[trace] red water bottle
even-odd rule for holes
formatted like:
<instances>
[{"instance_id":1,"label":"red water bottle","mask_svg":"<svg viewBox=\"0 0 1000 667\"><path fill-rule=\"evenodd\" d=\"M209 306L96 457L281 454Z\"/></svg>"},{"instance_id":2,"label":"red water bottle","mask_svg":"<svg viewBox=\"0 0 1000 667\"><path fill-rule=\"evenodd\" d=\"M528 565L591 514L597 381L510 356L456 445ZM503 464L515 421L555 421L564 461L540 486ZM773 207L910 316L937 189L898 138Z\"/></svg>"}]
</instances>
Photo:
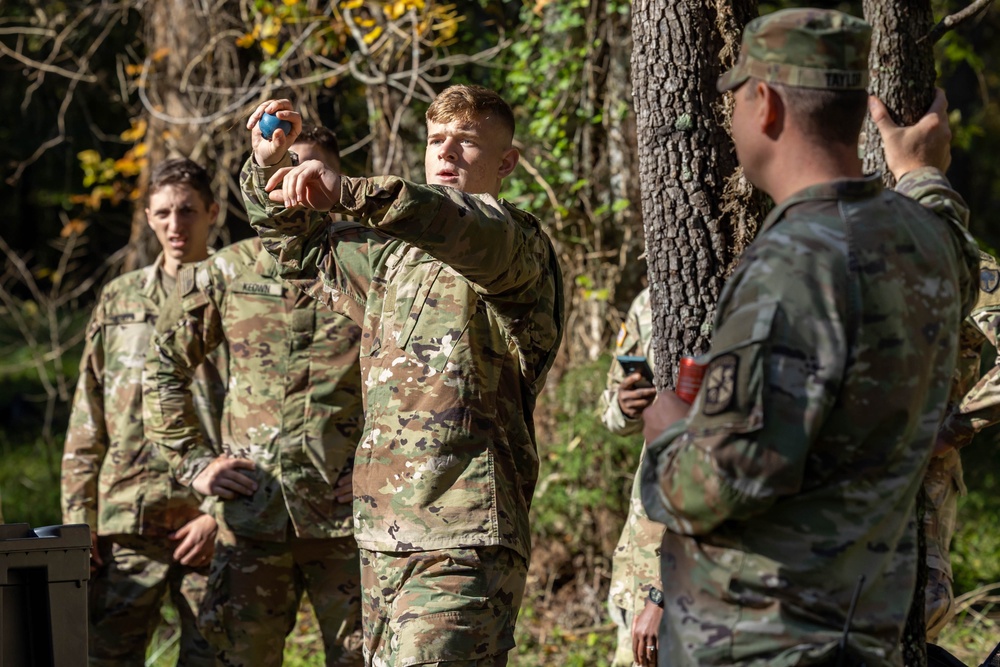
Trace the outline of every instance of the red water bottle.
<instances>
[{"instance_id":1,"label":"red water bottle","mask_svg":"<svg viewBox=\"0 0 1000 667\"><path fill-rule=\"evenodd\" d=\"M680 360L675 393L680 399L689 404L693 403L700 389L707 365L698 363L694 357L684 356Z\"/></svg>"}]
</instances>

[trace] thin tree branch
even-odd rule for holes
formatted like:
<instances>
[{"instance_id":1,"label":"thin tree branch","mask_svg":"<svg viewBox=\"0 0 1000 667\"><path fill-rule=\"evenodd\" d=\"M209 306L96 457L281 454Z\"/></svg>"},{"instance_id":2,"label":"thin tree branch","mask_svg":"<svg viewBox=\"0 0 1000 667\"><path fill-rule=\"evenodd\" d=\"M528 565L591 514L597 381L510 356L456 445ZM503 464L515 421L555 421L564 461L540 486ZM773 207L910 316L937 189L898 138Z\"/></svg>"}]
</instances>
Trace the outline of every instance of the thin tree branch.
<instances>
[{"instance_id":1,"label":"thin tree branch","mask_svg":"<svg viewBox=\"0 0 1000 667\"><path fill-rule=\"evenodd\" d=\"M987 10L994 0L975 0L969 6L953 14L947 16L936 24L925 37L921 38L921 42L927 40L932 44L936 43L946 33L956 28L963 23L975 18Z\"/></svg>"},{"instance_id":2,"label":"thin tree branch","mask_svg":"<svg viewBox=\"0 0 1000 667\"><path fill-rule=\"evenodd\" d=\"M33 69L56 74L72 80L81 80L89 83L93 83L97 81L97 77L92 74L87 75L74 72L55 66L31 59L9 48L2 42L0 42L0 53L12 58Z\"/></svg>"}]
</instances>

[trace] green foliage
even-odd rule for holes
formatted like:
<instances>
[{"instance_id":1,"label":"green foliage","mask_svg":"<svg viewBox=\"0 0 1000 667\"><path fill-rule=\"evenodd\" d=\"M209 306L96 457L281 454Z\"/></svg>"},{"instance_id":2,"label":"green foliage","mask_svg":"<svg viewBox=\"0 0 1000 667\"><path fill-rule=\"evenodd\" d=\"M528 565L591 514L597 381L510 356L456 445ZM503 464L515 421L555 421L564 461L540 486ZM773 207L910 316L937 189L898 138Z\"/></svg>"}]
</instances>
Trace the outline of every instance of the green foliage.
<instances>
[{"instance_id":1,"label":"green foliage","mask_svg":"<svg viewBox=\"0 0 1000 667\"><path fill-rule=\"evenodd\" d=\"M0 495L2 499L3 517L9 523L27 523L33 527L62 524L59 496L58 464L61 458L57 452L50 452L41 438L30 440L18 437L15 430L2 429L0 433Z\"/></svg>"},{"instance_id":2,"label":"green foliage","mask_svg":"<svg viewBox=\"0 0 1000 667\"><path fill-rule=\"evenodd\" d=\"M619 530L624 520L633 473L638 463L642 442L639 436L624 437L611 434L600 421L600 398L611 361L611 355L605 355L596 361L569 369L559 380L553 396L546 397L544 407L551 421L544 426L545 438L539 440L540 476L532 507L532 530L539 539L554 538L569 544L599 544L601 536L594 534L600 515L617 517Z\"/></svg>"},{"instance_id":3,"label":"green foliage","mask_svg":"<svg viewBox=\"0 0 1000 667\"><path fill-rule=\"evenodd\" d=\"M521 19L522 38L515 40L503 56L506 71L498 73L495 85L517 110L522 126L520 133L540 149L534 157L534 165L543 180L552 186L556 201L548 201L524 172L516 172L505 185L505 192L513 199L529 199L528 206L536 210L554 207L560 216L567 216L576 205L578 193L583 186L593 186L589 179L581 178L591 166L580 153L578 129L583 125L602 123L604 110L591 101L594 91L587 89L586 70L591 51L601 49L602 43L586 20L592 6L590 0L571 0L564 2L522 6ZM628 3L608 2L606 13L628 12ZM619 114L627 113L620 103L615 108Z\"/></svg>"},{"instance_id":4,"label":"green foliage","mask_svg":"<svg viewBox=\"0 0 1000 667\"><path fill-rule=\"evenodd\" d=\"M994 428L977 437L974 443L962 451L968 494L959 501L958 528L952 544L952 560L956 596L987 584L1000 581L1000 534L986 518L1000 516L1000 449L997 437L1000 431Z\"/></svg>"},{"instance_id":5,"label":"green foliage","mask_svg":"<svg viewBox=\"0 0 1000 667\"><path fill-rule=\"evenodd\" d=\"M610 622L607 628L586 629L582 631L564 630L556 625L542 642L533 634L520 631L517 636L517 649L509 656L509 666L514 667L548 667L552 665L558 665L570 667L608 667L616 646L616 630ZM522 610L519 627L525 624L526 610Z\"/></svg>"}]
</instances>

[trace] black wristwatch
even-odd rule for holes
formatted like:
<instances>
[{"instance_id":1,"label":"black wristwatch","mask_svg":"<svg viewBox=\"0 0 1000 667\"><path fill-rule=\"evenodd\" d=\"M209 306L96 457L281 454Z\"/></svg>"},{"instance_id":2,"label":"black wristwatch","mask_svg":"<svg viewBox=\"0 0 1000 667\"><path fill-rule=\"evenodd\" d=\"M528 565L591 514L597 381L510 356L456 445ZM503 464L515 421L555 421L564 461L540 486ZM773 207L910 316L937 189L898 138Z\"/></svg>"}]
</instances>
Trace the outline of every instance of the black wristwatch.
<instances>
[{"instance_id":1,"label":"black wristwatch","mask_svg":"<svg viewBox=\"0 0 1000 667\"><path fill-rule=\"evenodd\" d=\"M648 600L658 607L663 608L663 595L661 590L655 587L650 587L648 595Z\"/></svg>"}]
</instances>

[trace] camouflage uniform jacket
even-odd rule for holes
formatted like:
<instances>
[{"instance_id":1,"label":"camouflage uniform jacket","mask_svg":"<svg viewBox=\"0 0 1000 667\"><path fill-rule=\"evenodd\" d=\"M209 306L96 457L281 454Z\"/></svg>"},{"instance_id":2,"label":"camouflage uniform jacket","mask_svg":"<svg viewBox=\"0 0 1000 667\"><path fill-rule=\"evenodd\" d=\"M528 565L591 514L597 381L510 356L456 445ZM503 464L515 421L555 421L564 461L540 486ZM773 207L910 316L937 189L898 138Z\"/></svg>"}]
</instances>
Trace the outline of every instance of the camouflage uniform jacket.
<instances>
[{"instance_id":1,"label":"camouflage uniform jacket","mask_svg":"<svg viewBox=\"0 0 1000 667\"><path fill-rule=\"evenodd\" d=\"M638 294L633 301L617 335L614 355L635 355L646 356L649 367L655 370L652 342L652 311L650 301L650 291L648 286ZM617 360L613 359L608 375L606 388L601 397L602 410L602 421L609 431L617 435L630 435L642 432L643 423L641 419L630 419L622 411L617 399L618 387L624 379L624 372Z\"/></svg>"},{"instance_id":2,"label":"camouflage uniform jacket","mask_svg":"<svg viewBox=\"0 0 1000 667\"><path fill-rule=\"evenodd\" d=\"M341 205L334 210L359 218L365 224L328 223L324 215L272 205L262 187L276 167L260 168L247 162L241 180L250 220L288 278L308 278L304 289L362 326L361 359L366 421L356 460L354 478L355 537L362 549L397 552L493 545L507 546L527 558L530 551L528 510L539 470L532 411L560 342L563 324L562 285L554 249L535 218L489 196L469 196L455 189L414 184L395 177L342 179Z\"/></svg>"},{"instance_id":3,"label":"camouflage uniform jacket","mask_svg":"<svg viewBox=\"0 0 1000 667\"><path fill-rule=\"evenodd\" d=\"M923 168L902 177L896 193L883 191L878 177L830 182L804 189L773 210L720 297L704 383L688 415L649 445L649 463L642 469L643 500L650 517L668 525L663 544L664 620L670 665L790 665L833 658L859 577L865 577L849 635L851 652L870 667L901 664L900 638L914 588L917 560L914 503L945 407L958 344L956 331L974 302L979 252L964 229L967 207L936 168Z\"/></svg>"},{"instance_id":4,"label":"camouflage uniform jacket","mask_svg":"<svg viewBox=\"0 0 1000 667\"><path fill-rule=\"evenodd\" d=\"M998 349L1000 324L1000 269L995 258L983 252L981 256L979 297L972 311L960 327L960 348L947 409L938 438L954 447L931 460L924 484L932 505L928 506L927 547L928 566L946 573L950 579L952 572L948 549L954 530L955 513L953 508L933 506L938 502L955 503L957 495L965 492L960 449L967 445L980 430L1000 421L1000 359L984 374L980 375L982 349L985 342Z\"/></svg>"},{"instance_id":5,"label":"camouflage uniform jacket","mask_svg":"<svg viewBox=\"0 0 1000 667\"><path fill-rule=\"evenodd\" d=\"M633 481L626 522L613 555L610 596L614 604L635 614L641 613L651 587L663 590L660 580L660 549L664 528L662 524L650 521L641 503L640 476L636 474ZM655 369L652 342L652 311L650 301L650 291L646 287L633 300L616 340L615 355L645 355L651 368ZM614 358L608 374L607 386L602 395L602 421L611 432L620 435L640 433L643 423L642 419L631 419L624 415L617 400L618 388L625 376L621 366ZM644 448L640 460L640 466L645 453Z\"/></svg>"},{"instance_id":6,"label":"camouflage uniform jacket","mask_svg":"<svg viewBox=\"0 0 1000 667\"><path fill-rule=\"evenodd\" d=\"M172 481L166 461L143 433L142 406L142 370L157 317L166 296L160 276L161 255L153 265L112 280L103 289L88 326L78 382L73 403L62 466L62 502L64 523L87 523L100 534L139 534L159 536L177 529L199 514L199 498L190 490ZM218 418L225 386L219 368L225 368L218 357L197 368L193 389L197 417L194 428L206 439L218 442L219 433Z\"/></svg>"},{"instance_id":7,"label":"camouflage uniform jacket","mask_svg":"<svg viewBox=\"0 0 1000 667\"><path fill-rule=\"evenodd\" d=\"M261 248L260 239L254 238L227 247L196 267L184 267L177 289L165 305L153 339L145 381L146 433L161 449L178 479L187 486L219 453L254 460L256 471L245 471L259 483L254 495L219 501L219 510L226 525L238 536L280 542L287 539L290 520L298 537L317 538L349 536L352 532L351 506L336 501L332 486L351 466L361 427L361 380L357 354L361 329L280 279L274 259ZM203 439L187 397L192 369L219 346L227 349L229 386L223 409L221 449Z\"/></svg>"},{"instance_id":8,"label":"camouflage uniform jacket","mask_svg":"<svg viewBox=\"0 0 1000 667\"><path fill-rule=\"evenodd\" d=\"M1000 421L1000 361L980 377L980 361L983 344L987 342L995 348L1000 349L1000 270L996 259L985 252L981 252L980 276L978 300L961 328L960 355L955 374L953 390L941 431L941 436L958 450L967 445L978 431Z\"/></svg>"}]
</instances>

